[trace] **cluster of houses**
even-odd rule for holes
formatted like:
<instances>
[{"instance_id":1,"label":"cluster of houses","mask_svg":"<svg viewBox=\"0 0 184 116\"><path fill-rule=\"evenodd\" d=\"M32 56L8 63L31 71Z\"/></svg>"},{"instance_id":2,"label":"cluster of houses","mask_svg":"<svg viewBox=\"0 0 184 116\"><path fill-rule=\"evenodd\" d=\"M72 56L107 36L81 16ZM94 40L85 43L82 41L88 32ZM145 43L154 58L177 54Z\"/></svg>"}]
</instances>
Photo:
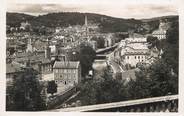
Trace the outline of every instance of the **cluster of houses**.
<instances>
[{"instance_id":1,"label":"cluster of houses","mask_svg":"<svg viewBox=\"0 0 184 116\"><path fill-rule=\"evenodd\" d=\"M14 33L16 32L7 34L7 48L6 69L7 87L11 87L15 78L18 78L20 74L24 73L23 70L27 65L28 62L33 69L38 72L38 76L40 81L46 82L54 80L58 87L58 93L62 92L68 89L77 85L81 82L81 69L80 62L71 60L69 57L73 50L75 51L75 48L83 42L90 46L94 49L96 49L96 41L85 41L84 38L88 38L89 30L91 35L99 27L96 25L87 25L87 17L85 17L85 26L70 26L66 28L56 28L54 34L48 36L40 35L32 35L28 32ZM20 28L24 30L31 25L27 22L22 22ZM21 43L21 45L18 44Z\"/></svg>"},{"instance_id":2,"label":"cluster of houses","mask_svg":"<svg viewBox=\"0 0 184 116\"><path fill-rule=\"evenodd\" d=\"M145 63L146 64L150 64L152 63L159 58L160 58L163 53L162 49L160 50L159 50L155 47L151 49L148 48L149 44L147 42L147 37L141 36L143 37L138 37L132 36L123 40L121 40L120 45L119 43L118 49L116 49L114 53L115 59L119 59L123 66L124 65L129 64L130 66L135 67L137 66L137 64ZM158 40L166 39L166 32L168 28L164 28L166 27L164 22L161 21L158 29L154 31L153 30L152 36L158 38Z\"/></svg>"},{"instance_id":3,"label":"cluster of houses","mask_svg":"<svg viewBox=\"0 0 184 116\"><path fill-rule=\"evenodd\" d=\"M105 41L104 46L107 47L113 46L115 43L115 41L113 33L107 33L105 34L97 32L98 26L96 25L87 25L87 17L85 17L85 26L79 26L79 25L71 27L65 28L56 28L54 34L49 37L44 37L46 36L41 37L30 35L27 31L20 35L15 33L13 34L7 34L7 46L6 75L7 87L12 86L14 79L18 77L17 75L24 73L22 69L25 68L27 63L29 62L31 67L38 72L39 76L39 80L46 82L54 80L58 86L58 88L62 88L61 91L63 91L74 86L78 85L81 81L81 67L79 61L73 61L69 60L68 55L69 51L73 51L77 46L84 42L95 50L97 49L97 42L89 39L95 36L103 37ZM147 41L145 37L130 37L121 41L118 47L114 53L115 58L120 60L123 65L129 64L134 67L139 63L149 63L153 62L157 58L158 58L162 51L158 51L156 48L152 50L148 49ZM152 35L158 37L158 39L166 39L166 29L163 28L164 23L160 23L159 29L153 32ZM20 27L23 30L30 28L30 24L27 22L23 22Z\"/></svg>"}]
</instances>

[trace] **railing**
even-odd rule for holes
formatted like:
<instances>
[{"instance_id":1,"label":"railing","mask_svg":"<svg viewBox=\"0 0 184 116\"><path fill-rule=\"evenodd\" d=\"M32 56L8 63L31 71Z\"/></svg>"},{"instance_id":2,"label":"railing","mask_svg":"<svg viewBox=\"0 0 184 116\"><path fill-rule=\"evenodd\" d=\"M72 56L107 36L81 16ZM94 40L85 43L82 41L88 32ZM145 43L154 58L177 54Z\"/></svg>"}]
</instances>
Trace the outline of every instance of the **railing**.
<instances>
[{"instance_id":1,"label":"railing","mask_svg":"<svg viewBox=\"0 0 184 116\"><path fill-rule=\"evenodd\" d=\"M173 112L177 112L178 106L178 95L171 95L169 96L157 97L141 99L133 100L118 102L109 103L93 105L77 107L69 108L58 109L52 110L50 111L63 112L95 112L93 111L100 112L116 111L129 112L154 112L156 111L161 112L161 111L165 112L169 111Z\"/></svg>"}]
</instances>

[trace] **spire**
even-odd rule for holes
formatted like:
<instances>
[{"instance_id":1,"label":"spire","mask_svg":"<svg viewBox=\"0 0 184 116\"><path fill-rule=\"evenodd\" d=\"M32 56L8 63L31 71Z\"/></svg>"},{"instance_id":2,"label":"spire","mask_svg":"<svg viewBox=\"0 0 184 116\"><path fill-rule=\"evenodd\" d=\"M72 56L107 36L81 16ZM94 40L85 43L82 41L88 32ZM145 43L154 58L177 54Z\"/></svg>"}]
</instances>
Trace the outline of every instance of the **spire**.
<instances>
[{"instance_id":1,"label":"spire","mask_svg":"<svg viewBox=\"0 0 184 116\"><path fill-rule=\"evenodd\" d=\"M87 19L88 21L87 16L85 13L85 22L86 34L86 38L88 34L88 23Z\"/></svg>"},{"instance_id":2,"label":"spire","mask_svg":"<svg viewBox=\"0 0 184 116\"><path fill-rule=\"evenodd\" d=\"M87 28L88 24L87 19L87 15L85 13L85 25Z\"/></svg>"}]
</instances>

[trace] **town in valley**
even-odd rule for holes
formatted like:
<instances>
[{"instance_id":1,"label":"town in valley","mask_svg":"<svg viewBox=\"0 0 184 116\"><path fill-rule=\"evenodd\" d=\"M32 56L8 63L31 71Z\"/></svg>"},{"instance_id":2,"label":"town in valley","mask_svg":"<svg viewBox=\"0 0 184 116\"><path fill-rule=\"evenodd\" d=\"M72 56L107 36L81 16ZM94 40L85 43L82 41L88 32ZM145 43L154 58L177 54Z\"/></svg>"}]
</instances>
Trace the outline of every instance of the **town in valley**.
<instances>
[{"instance_id":1,"label":"town in valley","mask_svg":"<svg viewBox=\"0 0 184 116\"><path fill-rule=\"evenodd\" d=\"M7 19L6 28L6 111L79 111L118 112L178 112L178 57L179 55L178 16L165 16L146 19L126 19L91 13L66 12L52 13L36 16L20 13L16 13L6 12Z\"/></svg>"}]
</instances>

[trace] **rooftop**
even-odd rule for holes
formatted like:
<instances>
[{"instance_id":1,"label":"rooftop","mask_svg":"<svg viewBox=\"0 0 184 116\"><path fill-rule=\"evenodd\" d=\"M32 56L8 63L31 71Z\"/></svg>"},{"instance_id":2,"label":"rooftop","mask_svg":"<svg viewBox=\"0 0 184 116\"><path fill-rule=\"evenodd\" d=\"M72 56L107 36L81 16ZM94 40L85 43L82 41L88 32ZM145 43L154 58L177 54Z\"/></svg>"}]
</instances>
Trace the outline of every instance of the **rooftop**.
<instances>
[{"instance_id":1,"label":"rooftop","mask_svg":"<svg viewBox=\"0 0 184 116\"><path fill-rule=\"evenodd\" d=\"M31 61L29 62L37 62L48 63L52 61L46 58L45 59L45 55L41 53L42 54L38 54L24 53L20 53L16 55L15 60L17 62L25 62L29 60Z\"/></svg>"},{"instance_id":2,"label":"rooftop","mask_svg":"<svg viewBox=\"0 0 184 116\"><path fill-rule=\"evenodd\" d=\"M79 66L79 61L76 62L72 61L56 61L54 64L53 68L67 69L77 69Z\"/></svg>"},{"instance_id":3,"label":"rooftop","mask_svg":"<svg viewBox=\"0 0 184 116\"><path fill-rule=\"evenodd\" d=\"M148 48L147 44L139 43L131 43L126 46L128 46L134 49L148 49Z\"/></svg>"}]
</instances>

